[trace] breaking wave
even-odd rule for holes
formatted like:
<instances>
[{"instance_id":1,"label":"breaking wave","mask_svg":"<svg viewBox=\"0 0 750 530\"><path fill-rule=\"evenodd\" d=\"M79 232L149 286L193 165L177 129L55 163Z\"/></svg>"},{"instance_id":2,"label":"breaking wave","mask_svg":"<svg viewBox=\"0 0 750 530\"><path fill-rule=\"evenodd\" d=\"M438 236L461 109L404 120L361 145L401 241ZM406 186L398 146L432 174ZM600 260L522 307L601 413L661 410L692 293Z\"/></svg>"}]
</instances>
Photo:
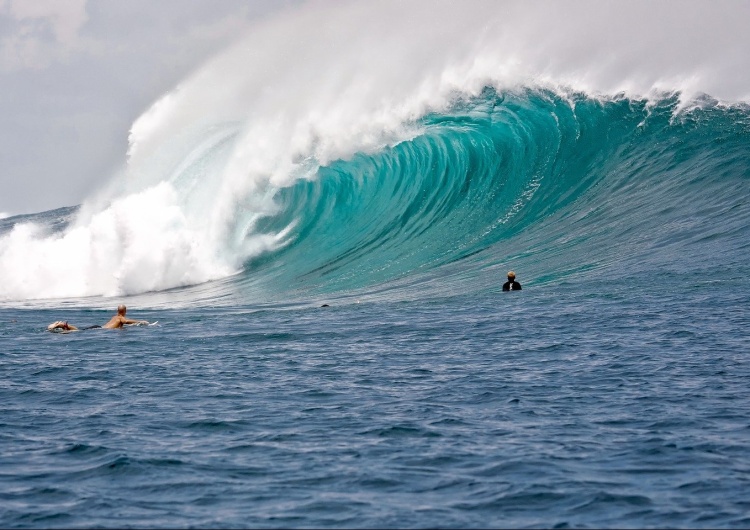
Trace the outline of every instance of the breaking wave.
<instances>
[{"instance_id":1,"label":"breaking wave","mask_svg":"<svg viewBox=\"0 0 750 530\"><path fill-rule=\"evenodd\" d=\"M571 277L712 267L747 262L748 208L745 200L750 164L749 68L736 69L746 58L725 51L722 62L713 61L734 25L730 18L677 12L677 4L659 4L683 30L697 24L720 40L713 47L694 52L662 45L664 27L644 22L637 10L576 3L573 26L595 28L576 40L550 25L562 8L533 3L526 7L488 3L433 6L392 3L307 6L262 22L251 35L195 73L141 116L132 127L127 165L108 187L78 207L0 220L0 301L5 303L149 294L140 303L246 303L355 295L405 297L440 295L491 288L509 267L520 269L526 282L541 284ZM641 40L631 42L636 28Z\"/></svg>"}]
</instances>

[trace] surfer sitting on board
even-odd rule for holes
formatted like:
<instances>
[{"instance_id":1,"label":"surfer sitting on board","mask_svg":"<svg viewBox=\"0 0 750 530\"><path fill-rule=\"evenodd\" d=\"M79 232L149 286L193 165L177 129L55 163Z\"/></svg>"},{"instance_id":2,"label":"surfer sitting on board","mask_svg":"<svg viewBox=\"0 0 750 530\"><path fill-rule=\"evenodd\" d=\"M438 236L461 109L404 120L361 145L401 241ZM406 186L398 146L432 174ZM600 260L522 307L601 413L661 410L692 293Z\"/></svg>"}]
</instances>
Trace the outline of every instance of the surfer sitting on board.
<instances>
[{"instance_id":1,"label":"surfer sitting on board","mask_svg":"<svg viewBox=\"0 0 750 530\"><path fill-rule=\"evenodd\" d=\"M503 284L502 290L505 291L522 290L521 284L515 281L515 275L514 271L509 271L507 276L509 280Z\"/></svg>"},{"instance_id":2,"label":"surfer sitting on board","mask_svg":"<svg viewBox=\"0 0 750 530\"><path fill-rule=\"evenodd\" d=\"M149 324L149 322L144 320L135 320L126 318L126 306L120 304L117 309L117 315L113 316L107 323L102 326L93 326L84 329L100 328L111 329L121 328L125 325L136 324ZM48 331L77 331L80 329L64 321L57 321L50 324L47 328Z\"/></svg>"}]
</instances>

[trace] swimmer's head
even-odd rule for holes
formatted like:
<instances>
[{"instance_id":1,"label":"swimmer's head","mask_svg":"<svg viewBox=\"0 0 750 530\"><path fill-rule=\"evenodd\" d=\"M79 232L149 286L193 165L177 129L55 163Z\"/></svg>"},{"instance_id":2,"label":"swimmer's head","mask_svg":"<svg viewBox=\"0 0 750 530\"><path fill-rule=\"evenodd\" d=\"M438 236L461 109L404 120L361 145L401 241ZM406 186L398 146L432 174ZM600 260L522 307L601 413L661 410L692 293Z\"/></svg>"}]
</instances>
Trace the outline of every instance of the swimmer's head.
<instances>
[{"instance_id":1,"label":"swimmer's head","mask_svg":"<svg viewBox=\"0 0 750 530\"><path fill-rule=\"evenodd\" d=\"M126 306L124 305L119 305L117 309L118 314L123 315L127 314L126 313Z\"/></svg>"},{"instance_id":2,"label":"swimmer's head","mask_svg":"<svg viewBox=\"0 0 750 530\"><path fill-rule=\"evenodd\" d=\"M512 280L515 279L515 275L516 276L514 271L509 271L507 275L508 278Z\"/></svg>"}]
</instances>

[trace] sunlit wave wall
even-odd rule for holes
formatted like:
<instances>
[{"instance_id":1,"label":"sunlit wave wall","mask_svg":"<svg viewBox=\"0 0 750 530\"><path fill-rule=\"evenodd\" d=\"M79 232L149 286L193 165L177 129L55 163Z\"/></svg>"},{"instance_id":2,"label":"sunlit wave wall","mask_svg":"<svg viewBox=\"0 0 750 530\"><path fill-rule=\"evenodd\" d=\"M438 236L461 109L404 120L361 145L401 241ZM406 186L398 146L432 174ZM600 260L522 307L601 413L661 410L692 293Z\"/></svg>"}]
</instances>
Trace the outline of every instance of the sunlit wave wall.
<instances>
[{"instance_id":1,"label":"sunlit wave wall","mask_svg":"<svg viewBox=\"0 0 750 530\"><path fill-rule=\"evenodd\" d=\"M510 267L523 268L526 280L540 284L607 269L613 274L683 269L698 258L702 268L747 260L748 207L750 64L745 27L750 8L745 2L683 3L431 2L311 3L260 21L244 39L200 69L157 102L132 125L127 163L106 188L74 210L0 220L0 300L9 304L38 299L133 295L221 281L188 292L209 304L231 295L240 301L397 290L424 294L479 289Z\"/></svg>"}]
</instances>

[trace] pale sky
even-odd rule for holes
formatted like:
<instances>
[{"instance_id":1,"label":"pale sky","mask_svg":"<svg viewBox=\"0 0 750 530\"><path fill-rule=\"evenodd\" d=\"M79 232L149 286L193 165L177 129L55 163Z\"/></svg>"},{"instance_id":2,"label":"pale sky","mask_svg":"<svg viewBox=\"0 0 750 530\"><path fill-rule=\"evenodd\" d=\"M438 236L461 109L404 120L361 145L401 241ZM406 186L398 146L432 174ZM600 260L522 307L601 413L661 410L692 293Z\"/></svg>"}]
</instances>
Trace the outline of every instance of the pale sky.
<instances>
[{"instance_id":1,"label":"pale sky","mask_svg":"<svg viewBox=\"0 0 750 530\"><path fill-rule=\"evenodd\" d=\"M80 203L99 182L110 180L124 163L129 129L135 119L157 99L210 57L246 32L253 21L296 2L292 0L18 0L0 0L0 215L36 212Z\"/></svg>"}]
</instances>

